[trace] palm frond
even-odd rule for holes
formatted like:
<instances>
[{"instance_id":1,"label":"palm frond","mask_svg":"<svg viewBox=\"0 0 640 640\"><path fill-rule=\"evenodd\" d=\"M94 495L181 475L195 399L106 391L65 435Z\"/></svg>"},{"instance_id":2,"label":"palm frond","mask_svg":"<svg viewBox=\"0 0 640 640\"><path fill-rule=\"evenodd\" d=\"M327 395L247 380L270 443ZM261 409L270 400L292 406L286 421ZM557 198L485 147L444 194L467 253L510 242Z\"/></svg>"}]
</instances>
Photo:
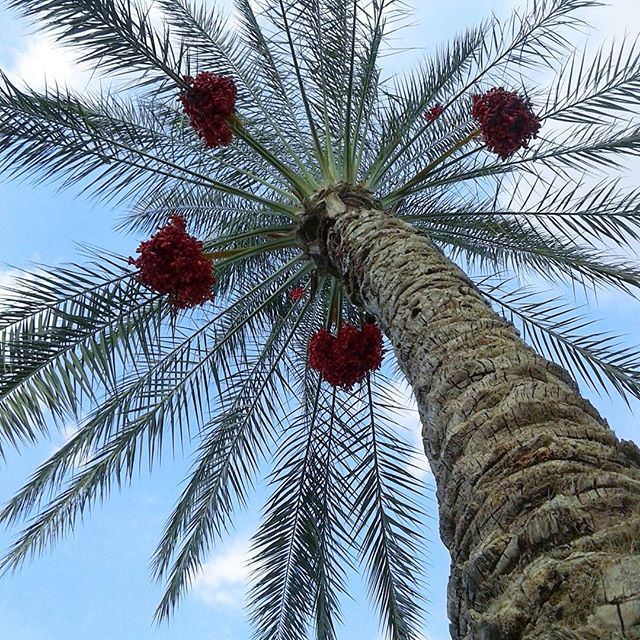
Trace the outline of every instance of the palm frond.
<instances>
[{"instance_id":1,"label":"palm frond","mask_svg":"<svg viewBox=\"0 0 640 640\"><path fill-rule=\"evenodd\" d=\"M504 211L496 210L488 215L515 217L526 228L540 230L565 242L580 245L586 244L594 248L602 247L604 243L612 243L622 250L632 250L640 237L640 191L620 188L618 179L606 179L596 184L586 184L582 181L561 182L560 187L535 178L527 190L524 180L520 182L520 188L511 189L509 185L500 190L500 194L512 190Z\"/></svg>"},{"instance_id":2,"label":"palm frond","mask_svg":"<svg viewBox=\"0 0 640 640\"><path fill-rule=\"evenodd\" d=\"M343 181L366 189L392 213L411 223L451 257L475 268L479 289L537 350L580 375L595 388L640 398L640 352L613 335L594 330L590 321L559 298L483 277L488 270L506 270L523 280L532 275L637 295L640 267L629 256L640 240L640 190L624 190L614 178L594 184L594 174L621 170L629 157L640 153L640 128L636 116L640 58L636 41L607 45L590 58L574 53L572 37L584 24L580 11L601 4L596 0L534 0L504 23L494 18L454 39L408 75L385 79L380 61L407 10L402 0L234 0L237 28L228 26L225 13L190 0L158 0L150 10L134 0L10 0L9 5L41 23L96 70L129 79L124 95L102 91L91 97L53 86L41 92L18 87L0 72L0 168L8 177L52 179L130 208L118 227L145 236L179 213L215 264L215 301L202 308L179 314L165 297L147 289L121 258L94 251L89 265L38 270L19 279L0 302L0 449L35 441L53 425L73 418L79 430L37 470L0 513L0 520L12 525L27 521L1 566L9 571L56 542L115 487L129 484L143 464L154 469L170 448L193 453L193 467L154 553L153 573L166 587L155 617L168 618L188 589L207 555L226 534L259 478L267 474L271 491L254 543L250 613L258 640L336 640L352 571L362 570L386 638L418 640L422 624L424 535L421 486L409 469L414 453L398 427L393 355L388 353L388 367L349 391L332 389L308 366L308 344L315 331L364 322L365 311L350 302L339 279L318 267L298 241L297 226L310 196ZM528 94L545 126L530 148L499 162L485 150L470 111L473 95L497 85ZM238 89L237 112L228 122L234 135L229 147L206 149L177 103L187 75L203 71L231 77ZM561 68L546 95L527 86L534 73ZM423 113L439 102L443 114L429 123Z\"/></svg>"},{"instance_id":3,"label":"palm frond","mask_svg":"<svg viewBox=\"0 0 640 640\"><path fill-rule=\"evenodd\" d=\"M606 48L602 45L590 60L585 52L573 54L568 64L563 65L548 94L547 100L542 112L542 118L574 123L579 122L584 124L603 123L614 117L633 117L636 113L637 94L640 90L640 52L637 39L626 38L622 43L614 42Z\"/></svg>"},{"instance_id":4,"label":"palm frond","mask_svg":"<svg viewBox=\"0 0 640 640\"><path fill-rule=\"evenodd\" d=\"M177 86L184 85L181 67L185 61L186 51L183 46L173 43L170 31L166 29L159 32L148 10L131 0L10 0L9 7L20 10L23 15L38 21L54 34L64 45L76 48L81 52L79 61L97 66L103 72L111 72L117 74L136 74L138 87L153 84Z\"/></svg>"},{"instance_id":5,"label":"palm frond","mask_svg":"<svg viewBox=\"0 0 640 640\"><path fill-rule=\"evenodd\" d=\"M434 169L417 184L410 184L406 180L406 172L398 172L395 177L399 180L400 186L384 196L382 200L385 206L394 206L402 199L425 190L437 189L454 184L462 188L467 184L490 180L498 181L520 173L529 174L535 178L544 179L544 172L568 181L577 173L582 177L585 173L596 174L623 168L623 159L640 154L640 125L630 124L623 126L615 124L585 126L580 124L561 132L552 138L537 140L535 146L519 156L503 162L496 160L483 151L481 144L477 143L466 152L456 155L448 162L434 164ZM425 166L424 159L416 166L422 170Z\"/></svg>"},{"instance_id":6,"label":"palm frond","mask_svg":"<svg viewBox=\"0 0 640 640\"><path fill-rule=\"evenodd\" d=\"M364 391L362 422L353 441L361 447L361 461L353 471L354 489L354 532L360 543L359 556L367 571L369 593L379 612L386 636L395 640L413 640L419 638L422 625L422 606L424 602L424 586L419 579L424 573L422 563L424 541L422 537L424 513L420 504L419 489L413 476L408 473L413 452L399 435L392 422L390 411L397 405L396 395L391 388L380 382L375 385L368 379Z\"/></svg>"},{"instance_id":7,"label":"palm frond","mask_svg":"<svg viewBox=\"0 0 640 640\"><path fill-rule=\"evenodd\" d=\"M0 79L0 157L3 161L0 166L14 177L47 169L47 179L63 174L68 174L67 185L91 178L88 186L105 198L114 194L121 200L141 190L151 191L176 183L204 187L264 204L274 210L291 214L294 195L288 194L290 204L282 200L288 196L275 184L265 190L276 194L275 201L261 195L269 183L260 175L265 173L264 166L249 165L249 169L243 169L241 163L228 161L218 155L204 154L201 147L188 139L181 146L175 136L176 112L171 113L153 126L151 119L159 117L157 113L140 121L141 108L119 101L112 96L103 96L95 105L87 105L71 92L57 88L42 94L29 90L20 90L3 75ZM211 173L218 174L221 179L210 178Z\"/></svg>"},{"instance_id":8,"label":"palm frond","mask_svg":"<svg viewBox=\"0 0 640 640\"><path fill-rule=\"evenodd\" d=\"M96 495L105 496L114 476L119 480L125 470L129 480L145 450L140 444L147 440L150 465L161 456L164 431L168 429L173 438L206 423L211 404L210 389L213 381L219 384L224 371L232 363L248 359L246 349L253 331L252 322L257 318L270 327L277 316L279 295L290 284L286 274L296 266L293 260L267 280L261 279L249 297L241 296L218 314L196 328L187 326L177 333L156 335L147 348L140 350L130 368L116 367L109 352L104 356L107 363L114 366L114 380L105 399L98 398L96 408L81 425L79 433L45 464L8 504L0 516L0 520L13 522L28 515L47 491L61 487L66 479L65 474L70 468L68 462L91 451L95 452L78 480L70 479L70 488L59 495L55 504L68 515L77 508L83 511ZM42 548L46 541L54 541L61 524L52 511L43 512L42 517L19 540L13 552L4 560L7 566L18 566L34 548ZM47 387L55 383L43 382L43 393L56 397L57 386ZM94 358L99 359L101 353L97 349Z\"/></svg>"},{"instance_id":9,"label":"palm frond","mask_svg":"<svg viewBox=\"0 0 640 640\"><path fill-rule=\"evenodd\" d=\"M601 4L598 0L534 0L528 4L528 11L521 13L515 10L506 24L493 19L457 38L450 47L436 54L435 61L429 61L398 84L394 92L389 93L389 101L382 130L390 130L392 135L384 137L385 143L368 174L367 184L373 189L380 188L388 171L403 165L412 164L424 157L432 142L430 134L432 128L421 116L429 105L439 102L443 104L450 131L462 125L449 110L463 100L468 102L470 92L480 93L480 87L495 83L504 84L507 79L521 85L523 70L552 67L574 49L569 34L584 25L578 11Z\"/></svg>"},{"instance_id":10,"label":"palm frond","mask_svg":"<svg viewBox=\"0 0 640 640\"><path fill-rule=\"evenodd\" d=\"M565 280L587 286L616 288L628 294L634 295L634 290L640 288L640 267L626 256L612 257L609 252L581 246L574 241L562 241L553 233L553 229L547 232L530 224L525 226L522 221L523 215L504 216L485 214L481 216L449 217L415 221L416 228L424 229L434 241L450 246L454 258L462 255L470 263L481 269L512 270L522 276L538 274L551 281ZM406 218L412 222L411 215Z\"/></svg>"},{"instance_id":11,"label":"palm frond","mask_svg":"<svg viewBox=\"0 0 640 640\"><path fill-rule=\"evenodd\" d=\"M282 117L286 118L287 131L291 131L290 139L296 139L304 143L300 152L313 163L310 151L310 132L304 126L301 116L303 112L303 107L300 100L294 89L296 81L292 70L287 62L287 57L283 52L272 46L271 38L260 25L259 19L253 9L250 0L235 0L239 21L239 31L248 48L252 53L251 61L254 67L260 68L260 85L266 83L271 89L270 95L276 96L275 100L269 99L266 108ZM304 163L303 170L309 170L308 166Z\"/></svg>"},{"instance_id":12,"label":"palm frond","mask_svg":"<svg viewBox=\"0 0 640 640\"><path fill-rule=\"evenodd\" d=\"M587 330L595 325L595 321L578 312L573 305L568 304L557 297L549 298L529 287L509 290L507 282L492 283L486 280L478 284L482 293L503 312L504 316L522 329L523 338L531 343L534 348L567 369L579 373L582 380L593 389L607 392L611 387L623 398L630 396L640 399L640 348L624 346L624 338L609 332Z\"/></svg>"},{"instance_id":13,"label":"palm frond","mask_svg":"<svg viewBox=\"0 0 640 640\"><path fill-rule=\"evenodd\" d=\"M78 415L84 402L95 400L100 389L112 390L118 385L120 367L136 359L139 352L149 354L153 352L159 324L168 314L168 308L160 303L158 297L138 283L124 261L112 261L103 255L99 262L81 267L61 267L54 271L38 273L37 278L25 277L19 279L1 300L2 318L0 325L0 438L15 446L21 441L35 441L38 432L44 432L51 418L61 421Z\"/></svg>"},{"instance_id":14,"label":"palm frond","mask_svg":"<svg viewBox=\"0 0 640 640\"><path fill-rule=\"evenodd\" d=\"M220 538L229 526L229 520L236 504L245 504L247 491L260 464L272 451L278 424L286 413L285 407L279 405L280 399L286 396L287 384L282 369L287 349L294 333L303 321L308 306L300 308L292 306L277 324L273 326L263 340L256 337L256 354L231 366L227 363L228 373L221 372L219 384L228 389L221 397L217 414L202 430L204 443L199 454L195 470L172 515L168 522L162 539L154 555L154 573L159 580L167 576L167 588L155 615L161 619L167 617L173 610L200 566L202 557L216 539Z\"/></svg>"},{"instance_id":15,"label":"palm frond","mask_svg":"<svg viewBox=\"0 0 640 640\"><path fill-rule=\"evenodd\" d=\"M287 426L287 436L276 462L272 482L277 486L265 508L265 517L253 540L255 560L253 582L250 597L250 606L257 638L285 640L305 640L313 618L318 639L333 640L339 612L336 595L346 590L340 565L350 562L343 549L345 535L336 503L340 499L343 483L335 469L337 451L341 448L339 419L334 410L336 391L326 393L318 383Z\"/></svg>"}]
</instances>

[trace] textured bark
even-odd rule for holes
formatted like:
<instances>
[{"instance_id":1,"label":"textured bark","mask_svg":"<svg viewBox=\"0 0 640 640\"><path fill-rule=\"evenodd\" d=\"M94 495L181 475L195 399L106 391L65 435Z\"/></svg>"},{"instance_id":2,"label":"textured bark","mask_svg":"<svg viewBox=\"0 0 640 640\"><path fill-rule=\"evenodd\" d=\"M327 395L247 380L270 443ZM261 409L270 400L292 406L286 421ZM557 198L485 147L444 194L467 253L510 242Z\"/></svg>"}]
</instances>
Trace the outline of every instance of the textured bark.
<instances>
[{"instance_id":1,"label":"textured bark","mask_svg":"<svg viewBox=\"0 0 640 640\"><path fill-rule=\"evenodd\" d=\"M595 408L579 395L578 388L564 369L539 356L521 340L515 328L496 315L464 273L411 226L377 209L375 203L345 190L325 193L309 204L304 239L311 253L340 275L352 299L378 318L414 391L422 421L425 450L436 478L441 535L453 558L447 599L452 638L487 640L549 640L640 639L640 450L631 442L619 441Z\"/></svg>"}]
</instances>

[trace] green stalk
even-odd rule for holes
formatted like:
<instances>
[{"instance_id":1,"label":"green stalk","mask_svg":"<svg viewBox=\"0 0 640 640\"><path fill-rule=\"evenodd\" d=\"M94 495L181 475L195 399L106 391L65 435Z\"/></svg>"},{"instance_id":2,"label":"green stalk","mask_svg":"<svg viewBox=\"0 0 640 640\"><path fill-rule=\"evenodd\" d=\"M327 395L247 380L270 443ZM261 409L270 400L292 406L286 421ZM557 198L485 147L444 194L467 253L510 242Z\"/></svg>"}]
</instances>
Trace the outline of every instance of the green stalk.
<instances>
[{"instance_id":1,"label":"green stalk","mask_svg":"<svg viewBox=\"0 0 640 640\"><path fill-rule=\"evenodd\" d=\"M456 144L432 162L402 187L384 197L382 203L386 207L393 203L403 196L407 194L412 188L423 181L439 165L471 141L480 135L480 130L476 129L466 136Z\"/></svg>"},{"instance_id":2,"label":"green stalk","mask_svg":"<svg viewBox=\"0 0 640 640\"><path fill-rule=\"evenodd\" d=\"M320 142L314 120L309 101L302 77L302 74L291 33L289 23L283 1L278 0L280 15L283 21L289 49L297 80L300 93L318 158L323 175L327 176L327 158Z\"/></svg>"},{"instance_id":3,"label":"green stalk","mask_svg":"<svg viewBox=\"0 0 640 640\"><path fill-rule=\"evenodd\" d=\"M303 201L305 197L311 194L318 185L301 178L293 171L283 163L253 137L247 130L236 115L228 120L229 125L234 133L245 142L273 167L280 172L293 188L298 198Z\"/></svg>"},{"instance_id":4,"label":"green stalk","mask_svg":"<svg viewBox=\"0 0 640 640\"><path fill-rule=\"evenodd\" d=\"M354 181L353 170L353 162L355 155L354 151L355 147L355 138L352 145L351 132L352 114L351 114L353 102L353 88L355 68L355 48L357 17L357 0L354 3L353 25L351 37L351 60L349 76L349 82L347 94L345 134L345 157L344 159L345 163L343 168L345 181L350 184ZM355 132L356 137L358 132Z\"/></svg>"},{"instance_id":5,"label":"green stalk","mask_svg":"<svg viewBox=\"0 0 640 640\"><path fill-rule=\"evenodd\" d=\"M353 180L355 181L361 168L367 134L369 130L369 119L363 123L366 98L375 69L375 64L377 60L382 34L377 41L374 37L372 44L372 49L368 61L364 84L362 90L355 129L356 135L355 139L354 152ZM376 21L375 33L378 33L381 28L382 20L385 6L384 2L379 6ZM358 134L362 142L358 145ZM362 126L364 128L361 132Z\"/></svg>"},{"instance_id":6,"label":"green stalk","mask_svg":"<svg viewBox=\"0 0 640 640\"><path fill-rule=\"evenodd\" d=\"M229 236L220 236L210 243L205 243L205 247L212 250L221 245L231 242L248 238L252 238L258 236L269 236L273 233L293 234L296 227L293 225L283 225L279 226L254 229L245 232L239 233Z\"/></svg>"},{"instance_id":7,"label":"green stalk","mask_svg":"<svg viewBox=\"0 0 640 640\"><path fill-rule=\"evenodd\" d=\"M240 252L228 258L223 259L215 264L220 268L241 261L250 256L257 255L283 249L295 247L296 243L295 238L285 238L287 239L276 241L278 242L265 243L261 245L252 247L246 247L245 250L240 250Z\"/></svg>"}]
</instances>

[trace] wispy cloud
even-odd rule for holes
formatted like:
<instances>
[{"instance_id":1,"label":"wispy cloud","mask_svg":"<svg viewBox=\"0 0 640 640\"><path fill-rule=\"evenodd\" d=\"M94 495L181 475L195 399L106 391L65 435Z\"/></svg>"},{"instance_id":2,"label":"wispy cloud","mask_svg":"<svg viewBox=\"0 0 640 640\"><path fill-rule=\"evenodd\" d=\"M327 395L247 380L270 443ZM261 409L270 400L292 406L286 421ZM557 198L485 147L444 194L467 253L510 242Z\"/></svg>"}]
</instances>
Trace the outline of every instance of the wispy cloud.
<instances>
[{"instance_id":1,"label":"wispy cloud","mask_svg":"<svg viewBox=\"0 0 640 640\"><path fill-rule=\"evenodd\" d=\"M66 424L59 429L59 438L54 447L49 452L47 458L51 457L74 438L79 431L79 425L75 422L71 422ZM87 446L86 450L83 450L77 453L73 462L73 468L80 468L91 460L92 451Z\"/></svg>"},{"instance_id":2,"label":"wispy cloud","mask_svg":"<svg viewBox=\"0 0 640 640\"><path fill-rule=\"evenodd\" d=\"M249 556L249 543L244 539L235 539L229 543L217 554L204 564L194 583L194 592L197 597L207 604L216 607L224 607L242 610L249 572L248 564Z\"/></svg>"},{"instance_id":3,"label":"wispy cloud","mask_svg":"<svg viewBox=\"0 0 640 640\"><path fill-rule=\"evenodd\" d=\"M422 437L422 427L418 410L413 394L408 384L403 381L394 385L395 399L398 405L401 409L395 412L397 417L395 421L399 429L403 429L403 436L409 435L410 442L415 448L415 454L411 459L407 461L407 469L409 473L419 480L423 481L432 476L432 473L423 448Z\"/></svg>"},{"instance_id":4,"label":"wispy cloud","mask_svg":"<svg viewBox=\"0 0 640 640\"><path fill-rule=\"evenodd\" d=\"M78 71L77 67L70 52L55 44L53 38L39 34L31 36L26 40L25 45L15 56L8 71L9 77L16 82L22 81L32 88L42 88L47 84L52 85L57 84L62 85L71 84L77 79Z\"/></svg>"}]
</instances>

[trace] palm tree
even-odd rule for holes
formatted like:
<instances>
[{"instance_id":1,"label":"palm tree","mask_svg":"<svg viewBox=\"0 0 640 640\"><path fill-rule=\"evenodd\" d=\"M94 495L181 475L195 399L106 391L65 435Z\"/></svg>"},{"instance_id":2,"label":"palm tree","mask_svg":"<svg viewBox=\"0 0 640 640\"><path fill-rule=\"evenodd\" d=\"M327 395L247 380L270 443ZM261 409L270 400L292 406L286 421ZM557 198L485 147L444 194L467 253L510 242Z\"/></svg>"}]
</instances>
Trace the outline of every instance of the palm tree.
<instances>
[{"instance_id":1,"label":"palm tree","mask_svg":"<svg viewBox=\"0 0 640 640\"><path fill-rule=\"evenodd\" d=\"M394 378L401 370L413 389L421 416L425 449L436 479L443 540L452 554L448 607L453 639L553 639L640 638L640 450L616 437L594 407L581 396L567 368L593 386L640 398L640 354L618 346L616 336L595 332L572 306L517 284L527 274L632 293L640 287L640 269L627 257L613 258L609 246L628 252L638 238L640 191L624 190L610 174L640 150L640 54L635 44L615 44L590 59L572 49L571 34L583 24L576 13L599 3L592 0L538 0L503 24L493 19L461 35L409 74L383 81L378 61L406 9L400 0L275 0L256 13L249 0L235 0L237 29L228 30L220 12L182 0L156 0L161 19L129 0L11 0L9 5L40 21L100 73L127 77L126 90L86 96L56 86L40 92L16 86L3 74L0 86L0 155L7 175L66 176L66 181L128 206L120 228L149 237L134 261L92 248L90 262L25 274L5 296L0 324L0 441L4 449L29 443L71 415L81 421L78 433L35 472L0 514L7 524L30 518L3 562L11 570L70 530L79 516L132 477L142 463L156 467L171 440L197 443L193 472L167 523L153 560L154 575L167 583L156 616L166 618L189 586L204 556L223 536L259 474L268 471L273 490L255 538L250 606L257 639L336 638L347 567L363 567L371 597L391 638L417 638L422 613L420 491L406 469L411 450L394 429ZM534 84L537 72L555 73L542 89ZM382 355L378 326L389 341ZM590 177L605 168L602 183Z\"/></svg>"}]
</instances>

